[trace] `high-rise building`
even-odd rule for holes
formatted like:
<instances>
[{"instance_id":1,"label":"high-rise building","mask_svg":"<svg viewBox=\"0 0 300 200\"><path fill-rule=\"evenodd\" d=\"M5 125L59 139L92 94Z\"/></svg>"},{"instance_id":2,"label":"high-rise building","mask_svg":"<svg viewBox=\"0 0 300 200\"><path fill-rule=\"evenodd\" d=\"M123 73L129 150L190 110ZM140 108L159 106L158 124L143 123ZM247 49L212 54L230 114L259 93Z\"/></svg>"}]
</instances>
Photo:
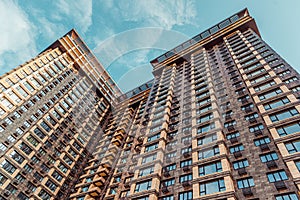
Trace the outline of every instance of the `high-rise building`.
<instances>
[{"instance_id":1,"label":"high-rise building","mask_svg":"<svg viewBox=\"0 0 300 200\"><path fill-rule=\"evenodd\" d=\"M245 9L151 61L153 68L154 79L124 94L121 93L118 87L74 30L70 31L35 58L1 77L0 82L0 130L1 134L0 143L1 154L0 161L0 199L60 199L83 200L93 199L106 200L118 199L143 200L235 200L239 199L264 200L298 200L300 184L300 75L263 40L253 19Z\"/></svg>"}]
</instances>

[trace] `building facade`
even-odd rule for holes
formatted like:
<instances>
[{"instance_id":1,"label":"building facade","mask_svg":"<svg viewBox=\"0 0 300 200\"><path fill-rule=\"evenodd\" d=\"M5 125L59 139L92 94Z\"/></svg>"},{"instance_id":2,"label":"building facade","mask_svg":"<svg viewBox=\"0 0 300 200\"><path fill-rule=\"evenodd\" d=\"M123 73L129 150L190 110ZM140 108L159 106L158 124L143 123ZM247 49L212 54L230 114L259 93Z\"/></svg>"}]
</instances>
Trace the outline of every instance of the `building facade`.
<instances>
[{"instance_id":1,"label":"building facade","mask_svg":"<svg viewBox=\"0 0 300 200\"><path fill-rule=\"evenodd\" d=\"M245 9L151 61L154 79L127 93L123 94L75 31L71 31L53 44L37 57L1 77L0 124L1 137L0 142L1 155L0 162L1 199L63 199L80 200L97 199L114 200L118 199L147 200L187 200L191 199L204 200L236 200L240 199L263 200L298 200L300 184L300 102L300 75L263 40L253 19Z\"/></svg>"}]
</instances>

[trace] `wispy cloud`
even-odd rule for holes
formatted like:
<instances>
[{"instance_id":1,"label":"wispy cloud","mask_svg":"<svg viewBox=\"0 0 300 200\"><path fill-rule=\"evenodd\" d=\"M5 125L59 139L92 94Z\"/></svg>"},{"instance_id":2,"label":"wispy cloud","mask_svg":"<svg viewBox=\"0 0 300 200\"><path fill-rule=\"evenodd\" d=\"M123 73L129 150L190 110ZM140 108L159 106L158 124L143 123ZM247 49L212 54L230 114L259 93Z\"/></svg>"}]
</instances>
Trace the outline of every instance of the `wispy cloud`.
<instances>
[{"instance_id":1,"label":"wispy cloud","mask_svg":"<svg viewBox=\"0 0 300 200\"><path fill-rule=\"evenodd\" d=\"M163 1L159 0L150 0L152 1L145 0L132 0L130 1L119 1L119 11L124 21L134 21L134 22L138 21L142 23L147 26L162 27L166 29L172 29L175 25L194 24L194 19L197 13L195 8L196 8L194 0L167 0Z\"/></svg>"},{"instance_id":2,"label":"wispy cloud","mask_svg":"<svg viewBox=\"0 0 300 200\"><path fill-rule=\"evenodd\" d=\"M64 0L58 0L56 4L58 11L70 19L76 24L78 24L78 26L83 33L87 32L89 27L92 25L92 0L78 0L74 1Z\"/></svg>"},{"instance_id":3,"label":"wispy cloud","mask_svg":"<svg viewBox=\"0 0 300 200\"><path fill-rule=\"evenodd\" d=\"M3 0L5 1L0 1L0 58L0 73L2 74L6 72L34 56L37 52L34 38L35 36L35 28L33 24L31 24L26 13L22 11L22 10L15 1Z\"/></svg>"}]
</instances>

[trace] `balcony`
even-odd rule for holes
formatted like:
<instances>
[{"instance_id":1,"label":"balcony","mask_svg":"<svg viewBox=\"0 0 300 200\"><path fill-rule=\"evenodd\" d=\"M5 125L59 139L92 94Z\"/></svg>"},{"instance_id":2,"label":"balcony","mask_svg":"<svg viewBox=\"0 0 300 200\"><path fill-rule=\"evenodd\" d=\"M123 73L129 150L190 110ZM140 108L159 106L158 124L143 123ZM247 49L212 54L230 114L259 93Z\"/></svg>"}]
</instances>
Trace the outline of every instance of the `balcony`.
<instances>
[{"instance_id":1,"label":"balcony","mask_svg":"<svg viewBox=\"0 0 300 200\"><path fill-rule=\"evenodd\" d=\"M103 177L108 176L109 172L109 170L107 168L101 167L95 172L100 176Z\"/></svg>"},{"instance_id":2,"label":"balcony","mask_svg":"<svg viewBox=\"0 0 300 200\"><path fill-rule=\"evenodd\" d=\"M98 197L99 196L101 192L100 188L96 187L92 187L94 188L90 188L88 191L88 194L93 197Z\"/></svg>"},{"instance_id":3,"label":"balcony","mask_svg":"<svg viewBox=\"0 0 300 200\"><path fill-rule=\"evenodd\" d=\"M252 196L253 194L252 190L250 189L252 188L245 188L241 190L243 191L242 192L244 196Z\"/></svg>"},{"instance_id":4,"label":"balcony","mask_svg":"<svg viewBox=\"0 0 300 200\"><path fill-rule=\"evenodd\" d=\"M93 184L99 187L104 185L105 181L106 180L102 177L98 177L93 180Z\"/></svg>"},{"instance_id":5,"label":"balcony","mask_svg":"<svg viewBox=\"0 0 300 200\"><path fill-rule=\"evenodd\" d=\"M278 181L274 183L275 186L278 191L280 190L287 189L287 187L284 181Z\"/></svg>"},{"instance_id":6,"label":"balcony","mask_svg":"<svg viewBox=\"0 0 300 200\"><path fill-rule=\"evenodd\" d=\"M266 162L266 164L268 168L269 169L273 169L278 167L276 162L274 160Z\"/></svg>"},{"instance_id":7,"label":"balcony","mask_svg":"<svg viewBox=\"0 0 300 200\"><path fill-rule=\"evenodd\" d=\"M184 181L183 183L182 181L182 186L185 188L187 188L191 186L191 183L188 181Z\"/></svg>"},{"instance_id":8,"label":"balcony","mask_svg":"<svg viewBox=\"0 0 300 200\"><path fill-rule=\"evenodd\" d=\"M168 193L169 191L168 187L162 187L162 192L164 193Z\"/></svg>"}]
</instances>

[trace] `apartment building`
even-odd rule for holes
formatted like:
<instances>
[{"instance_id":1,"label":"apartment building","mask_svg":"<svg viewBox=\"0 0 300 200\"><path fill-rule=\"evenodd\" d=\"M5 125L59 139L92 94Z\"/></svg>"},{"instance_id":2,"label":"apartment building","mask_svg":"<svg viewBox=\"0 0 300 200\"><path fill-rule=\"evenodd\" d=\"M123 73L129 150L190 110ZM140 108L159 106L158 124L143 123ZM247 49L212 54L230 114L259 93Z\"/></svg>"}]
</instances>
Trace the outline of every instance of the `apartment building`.
<instances>
[{"instance_id":1,"label":"apartment building","mask_svg":"<svg viewBox=\"0 0 300 200\"><path fill-rule=\"evenodd\" d=\"M114 200L118 199L143 200L236 200L240 199L263 200L298 200L300 184L300 102L300 75L262 39L255 22L246 8L162 55L152 61L154 79L124 94L120 90L76 32L72 30L49 47L35 58L1 77L0 117L1 149L0 187L1 199L61 199L82 200L95 199Z\"/></svg>"}]
</instances>

